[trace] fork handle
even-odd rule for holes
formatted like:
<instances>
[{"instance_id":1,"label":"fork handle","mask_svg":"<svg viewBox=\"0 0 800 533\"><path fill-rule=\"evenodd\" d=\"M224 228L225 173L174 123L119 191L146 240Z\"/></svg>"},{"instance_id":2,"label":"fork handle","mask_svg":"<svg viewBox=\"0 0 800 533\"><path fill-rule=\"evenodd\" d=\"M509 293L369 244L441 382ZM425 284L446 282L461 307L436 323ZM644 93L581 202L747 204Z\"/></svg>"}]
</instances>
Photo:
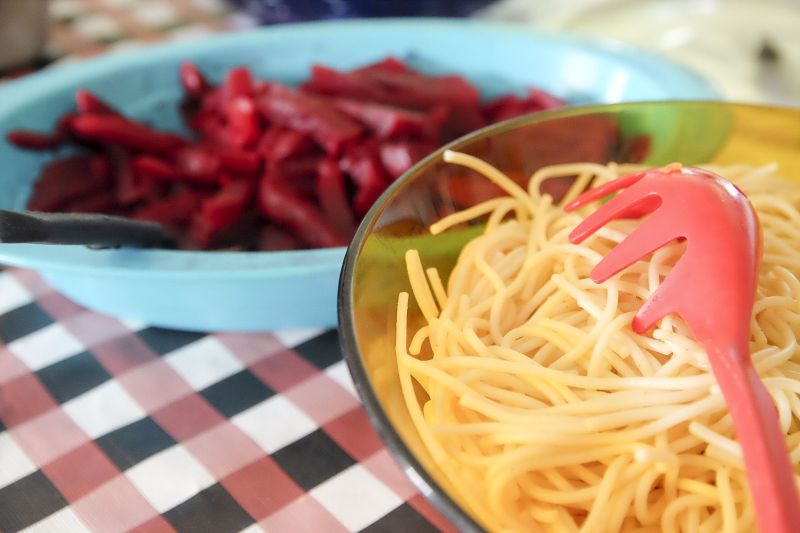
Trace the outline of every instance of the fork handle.
<instances>
[{"instance_id":1,"label":"fork handle","mask_svg":"<svg viewBox=\"0 0 800 533\"><path fill-rule=\"evenodd\" d=\"M775 406L767 390L752 364L747 347L741 349L714 351L708 353L711 366L731 414L738 441L741 445L750 489L754 502L758 526L761 533L795 533L800 530L800 501L794 472Z\"/></svg>"}]
</instances>

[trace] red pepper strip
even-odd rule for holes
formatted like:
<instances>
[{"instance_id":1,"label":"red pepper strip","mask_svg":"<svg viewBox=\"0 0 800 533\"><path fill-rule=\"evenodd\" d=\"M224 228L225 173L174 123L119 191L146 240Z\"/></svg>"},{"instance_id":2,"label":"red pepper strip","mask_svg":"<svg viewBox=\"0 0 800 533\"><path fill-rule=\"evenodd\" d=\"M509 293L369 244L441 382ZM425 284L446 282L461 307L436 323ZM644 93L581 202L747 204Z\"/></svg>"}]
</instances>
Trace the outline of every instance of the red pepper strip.
<instances>
[{"instance_id":1,"label":"red pepper strip","mask_svg":"<svg viewBox=\"0 0 800 533\"><path fill-rule=\"evenodd\" d=\"M354 140L361 135L363 128L356 122L331 106L327 101L321 100L309 94L304 94L285 87L272 89L268 94L257 97L256 104L257 108L270 120L310 135L329 153L339 153L345 144Z\"/></svg>"},{"instance_id":2,"label":"red pepper strip","mask_svg":"<svg viewBox=\"0 0 800 533\"><path fill-rule=\"evenodd\" d=\"M209 226L200 212L192 219L188 234L189 241L186 247L196 247L202 249L215 249L224 248L234 250L242 250L255 248L258 235L258 230L261 222L260 217L255 211L248 211L235 222L227 226L219 228Z\"/></svg>"},{"instance_id":3,"label":"red pepper strip","mask_svg":"<svg viewBox=\"0 0 800 533\"><path fill-rule=\"evenodd\" d=\"M477 88L472 85L460 76L428 76L415 72L393 72L382 70L373 70L362 75L379 84L390 92L396 98L395 102L415 107L427 108L437 104L444 104L456 106L479 106L480 94Z\"/></svg>"},{"instance_id":4,"label":"red pepper strip","mask_svg":"<svg viewBox=\"0 0 800 533\"><path fill-rule=\"evenodd\" d=\"M299 156L305 155L314 150L315 145L310 136L302 132L291 130L283 130L279 133L270 147L271 149L267 157L274 161L278 161Z\"/></svg>"},{"instance_id":5,"label":"red pepper strip","mask_svg":"<svg viewBox=\"0 0 800 533\"><path fill-rule=\"evenodd\" d=\"M361 218L366 214L375 202L386 189L386 186L382 184L370 184L370 185L359 188L354 198L353 205L354 211L357 217Z\"/></svg>"},{"instance_id":6,"label":"red pepper strip","mask_svg":"<svg viewBox=\"0 0 800 533\"><path fill-rule=\"evenodd\" d=\"M259 208L269 219L290 229L309 246L314 248L344 246L348 243L348 239L338 233L319 212L313 203L278 180L272 178L267 174L261 179L258 201Z\"/></svg>"},{"instance_id":7,"label":"red pepper strip","mask_svg":"<svg viewBox=\"0 0 800 533\"><path fill-rule=\"evenodd\" d=\"M479 91L463 78L456 76L427 76L412 71L402 72L378 69L363 71L341 72L319 65L313 65L311 79L301 87L320 93L372 101L417 109L428 109L439 104L455 106L479 106Z\"/></svg>"},{"instance_id":8,"label":"red pepper strip","mask_svg":"<svg viewBox=\"0 0 800 533\"><path fill-rule=\"evenodd\" d=\"M204 201L202 207L202 215L207 225L214 228L221 228L234 223L243 215L248 205L254 197L256 186L254 180L241 179L232 181L214 195Z\"/></svg>"},{"instance_id":9,"label":"red pepper strip","mask_svg":"<svg viewBox=\"0 0 800 533\"><path fill-rule=\"evenodd\" d=\"M181 84L186 94L194 98L200 98L212 87L204 76L194 64L189 62L183 62L180 67L179 75Z\"/></svg>"},{"instance_id":10,"label":"red pepper strip","mask_svg":"<svg viewBox=\"0 0 800 533\"><path fill-rule=\"evenodd\" d=\"M217 113L221 112L223 101L223 89L220 87L210 89L204 94L200 102L200 106L201 110L211 112Z\"/></svg>"},{"instance_id":11,"label":"red pepper strip","mask_svg":"<svg viewBox=\"0 0 800 533\"><path fill-rule=\"evenodd\" d=\"M254 94L254 87L252 75L247 67L236 67L229 71L222 86L222 106L224 107L231 104L234 100L240 97L252 98Z\"/></svg>"},{"instance_id":12,"label":"red pepper strip","mask_svg":"<svg viewBox=\"0 0 800 533\"><path fill-rule=\"evenodd\" d=\"M321 65L312 65L311 78L300 87L307 90L323 94L384 103L389 103L393 102L393 96L388 90L362 74L341 72Z\"/></svg>"},{"instance_id":13,"label":"red pepper strip","mask_svg":"<svg viewBox=\"0 0 800 533\"><path fill-rule=\"evenodd\" d=\"M390 176L394 179L398 178L420 160L435 150L437 146L433 143L425 141L399 141L395 142L384 143L380 148L380 159L383 166Z\"/></svg>"},{"instance_id":14,"label":"red pepper strip","mask_svg":"<svg viewBox=\"0 0 800 533\"><path fill-rule=\"evenodd\" d=\"M292 131L279 124L272 124L264 131L256 145L256 150L263 158L272 159L273 149L274 146L278 140L285 132Z\"/></svg>"},{"instance_id":15,"label":"red pepper strip","mask_svg":"<svg viewBox=\"0 0 800 533\"><path fill-rule=\"evenodd\" d=\"M441 142L447 142L463 135L481 128L487 124L485 119L480 109L474 106L467 106L465 107L452 107L443 109L441 108L433 112L444 112L446 115L442 128L442 132Z\"/></svg>"},{"instance_id":16,"label":"red pepper strip","mask_svg":"<svg viewBox=\"0 0 800 533\"><path fill-rule=\"evenodd\" d=\"M210 182L217 181L221 171L221 163L219 155L213 153L207 148L196 145L183 148L176 153L174 160L177 170L191 181Z\"/></svg>"},{"instance_id":17,"label":"red pepper strip","mask_svg":"<svg viewBox=\"0 0 800 533\"><path fill-rule=\"evenodd\" d=\"M229 140L231 145L241 148L251 145L257 141L261 132L260 121L251 97L240 96L233 99L226 104L225 109L226 116L228 123L227 131Z\"/></svg>"},{"instance_id":18,"label":"red pepper strip","mask_svg":"<svg viewBox=\"0 0 800 533\"><path fill-rule=\"evenodd\" d=\"M388 186L389 180L379 160L376 146L365 143L345 154L339 162L340 168L350 175L358 188L354 201L354 212L357 217L361 217L368 211L372 204Z\"/></svg>"},{"instance_id":19,"label":"red pepper strip","mask_svg":"<svg viewBox=\"0 0 800 533\"><path fill-rule=\"evenodd\" d=\"M95 178L103 180L110 180L112 177L112 167L111 163L105 155L93 155L89 162L89 171Z\"/></svg>"},{"instance_id":20,"label":"red pepper strip","mask_svg":"<svg viewBox=\"0 0 800 533\"><path fill-rule=\"evenodd\" d=\"M444 118L440 112L434 115L417 111L376 103L342 98L337 98L333 102L338 109L372 129L378 137L383 139L399 137L420 137L438 140L440 136L441 123Z\"/></svg>"},{"instance_id":21,"label":"red pepper strip","mask_svg":"<svg viewBox=\"0 0 800 533\"><path fill-rule=\"evenodd\" d=\"M122 114L110 105L100 98L87 90L80 89L75 93L75 98L78 111L81 114L88 114L109 115L120 116Z\"/></svg>"},{"instance_id":22,"label":"red pepper strip","mask_svg":"<svg viewBox=\"0 0 800 533\"><path fill-rule=\"evenodd\" d=\"M95 194L81 198L71 202L61 209L66 212L85 213L111 213L116 211L118 207L114 193L110 191L102 191Z\"/></svg>"},{"instance_id":23,"label":"red pepper strip","mask_svg":"<svg viewBox=\"0 0 800 533\"><path fill-rule=\"evenodd\" d=\"M349 204L346 188L345 177L339 168L338 164L334 159L326 158L318 166L316 198L318 198L323 214L330 220L339 232L351 238L355 234L356 222Z\"/></svg>"},{"instance_id":24,"label":"red pepper strip","mask_svg":"<svg viewBox=\"0 0 800 533\"><path fill-rule=\"evenodd\" d=\"M188 141L174 134L156 131L145 125L120 116L100 115L93 114L89 115L79 115L70 122L74 132L83 138L110 143L115 143L129 149L168 155L187 145Z\"/></svg>"},{"instance_id":25,"label":"red pepper strip","mask_svg":"<svg viewBox=\"0 0 800 533\"><path fill-rule=\"evenodd\" d=\"M149 203L133 212L132 218L143 220L152 220L168 226L186 224L197 213L200 206L200 196L196 193L187 188L182 187L172 195Z\"/></svg>"},{"instance_id":26,"label":"red pepper strip","mask_svg":"<svg viewBox=\"0 0 800 533\"><path fill-rule=\"evenodd\" d=\"M376 144L372 143L362 143L361 145L350 150L341 158L339 164L341 169L349 174L358 187L376 187L378 184L384 187L388 186L389 180L379 160L378 148Z\"/></svg>"},{"instance_id":27,"label":"red pepper strip","mask_svg":"<svg viewBox=\"0 0 800 533\"><path fill-rule=\"evenodd\" d=\"M92 156L75 156L53 161L44 166L38 179L34 182L31 196L28 202L28 209L39 211L55 211L72 201L106 190L110 184L108 177L92 173L90 168Z\"/></svg>"},{"instance_id":28,"label":"red pepper strip","mask_svg":"<svg viewBox=\"0 0 800 533\"><path fill-rule=\"evenodd\" d=\"M305 248L303 242L287 231L275 225L268 225L262 229L259 235L258 245L258 249L264 251L275 251L298 250Z\"/></svg>"},{"instance_id":29,"label":"red pepper strip","mask_svg":"<svg viewBox=\"0 0 800 533\"><path fill-rule=\"evenodd\" d=\"M111 164L111 172L114 179L114 191L116 202L122 206L126 206L137 202L146 196L146 189L138 178L133 168L130 153L126 150L116 145L111 144L104 147L106 155Z\"/></svg>"},{"instance_id":30,"label":"red pepper strip","mask_svg":"<svg viewBox=\"0 0 800 533\"><path fill-rule=\"evenodd\" d=\"M269 167L273 176L279 179L283 182L290 183L294 180L309 175L316 176L319 165L322 161L324 156L317 154L313 154L305 156L288 159L284 159L270 162Z\"/></svg>"},{"instance_id":31,"label":"red pepper strip","mask_svg":"<svg viewBox=\"0 0 800 533\"><path fill-rule=\"evenodd\" d=\"M567 106L566 101L556 97L549 93L540 89L531 89L527 100L538 110L553 109Z\"/></svg>"},{"instance_id":32,"label":"red pepper strip","mask_svg":"<svg viewBox=\"0 0 800 533\"><path fill-rule=\"evenodd\" d=\"M58 134L43 133L27 130L19 129L10 131L5 135L8 142L20 148L30 150L51 150L61 147L63 140Z\"/></svg>"},{"instance_id":33,"label":"red pepper strip","mask_svg":"<svg viewBox=\"0 0 800 533\"><path fill-rule=\"evenodd\" d=\"M393 56L389 56L381 60L361 68L355 70L355 72L385 71L390 72L409 72L410 68L401 60Z\"/></svg>"},{"instance_id":34,"label":"red pepper strip","mask_svg":"<svg viewBox=\"0 0 800 533\"><path fill-rule=\"evenodd\" d=\"M138 176L152 178L160 180L181 181L186 177L174 166L169 163L155 157L148 155L141 155L134 158L132 162L134 170Z\"/></svg>"},{"instance_id":35,"label":"red pepper strip","mask_svg":"<svg viewBox=\"0 0 800 533\"><path fill-rule=\"evenodd\" d=\"M262 157L259 153L216 145L208 145L204 148L219 158L222 168L236 174L240 174L250 176L258 173L261 168L262 161Z\"/></svg>"}]
</instances>

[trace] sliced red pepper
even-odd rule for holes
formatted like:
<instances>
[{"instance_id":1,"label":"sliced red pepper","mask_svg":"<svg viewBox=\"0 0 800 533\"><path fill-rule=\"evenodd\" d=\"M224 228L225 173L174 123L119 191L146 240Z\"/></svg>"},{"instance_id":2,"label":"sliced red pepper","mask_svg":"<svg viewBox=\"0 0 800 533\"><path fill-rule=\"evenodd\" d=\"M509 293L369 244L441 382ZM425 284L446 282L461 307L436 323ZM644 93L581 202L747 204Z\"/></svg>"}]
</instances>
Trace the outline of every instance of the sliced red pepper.
<instances>
[{"instance_id":1,"label":"sliced red pepper","mask_svg":"<svg viewBox=\"0 0 800 533\"><path fill-rule=\"evenodd\" d=\"M85 213L112 213L118 210L118 205L114 193L110 191L103 191L72 201L62 208L64 212Z\"/></svg>"},{"instance_id":2,"label":"sliced red pepper","mask_svg":"<svg viewBox=\"0 0 800 533\"><path fill-rule=\"evenodd\" d=\"M117 110L99 97L85 89L80 89L75 93L75 98L78 111L81 114L94 114L120 116L123 115Z\"/></svg>"},{"instance_id":3,"label":"sliced red pepper","mask_svg":"<svg viewBox=\"0 0 800 533\"><path fill-rule=\"evenodd\" d=\"M427 109L439 104L455 106L477 106L479 102L479 91L464 79L458 76L428 76L412 71L400 71L384 69L377 69L347 72L342 72L319 65L313 65L311 79L301 87L320 93L372 101L417 109Z\"/></svg>"},{"instance_id":4,"label":"sliced red pepper","mask_svg":"<svg viewBox=\"0 0 800 533\"><path fill-rule=\"evenodd\" d=\"M296 130L283 130L278 134L270 147L269 158L274 161L278 161L308 154L315 149L315 144L311 137L307 134Z\"/></svg>"},{"instance_id":5,"label":"sliced red pepper","mask_svg":"<svg viewBox=\"0 0 800 533\"><path fill-rule=\"evenodd\" d=\"M226 138L230 145L241 148L251 145L257 141L261 133L261 129L258 116L253 101L250 97L240 96L231 100L226 104L225 109L227 120L227 134Z\"/></svg>"},{"instance_id":6,"label":"sliced red pepper","mask_svg":"<svg viewBox=\"0 0 800 533\"><path fill-rule=\"evenodd\" d=\"M355 72L385 71L392 72L409 72L410 70L408 66L401 60L393 56L389 56L381 60L361 68L355 70Z\"/></svg>"},{"instance_id":7,"label":"sliced red pepper","mask_svg":"<svg viewBox=\"0 0 800 533\"><path fill-rule=\"evenodd\" d=\"M20 148L30 150L51 150L59 148L64 140L56 134L42 133L28 130L18 129L10 131L5 135L8 142Z\"/></svg>"},{"instance_id":8,"label":"sliced red pepper","mask_svg":"<svg viewBox=\"0 0 800 533\"><path fill-rule=\"evenodd\" d=\"M186 94L194 98L200 98L212 87L205 77L193 63L189 62L183 62L180 67L179 75L181 84Z\"/></svg>"},{"instance_id":9,"label":"sliced red pepper","mask_svg":"<svg viewBox=\"0 0 800 533\"><path fill-rule=\"evenodd\" d=\"M272 89L269 93L257 97L256 106L269 120L310 135L329 153L339 153L348 142L353 141L361 135L363 128L351 118L332 107L325 101L308 94L304 94L285 87Z\"/></svg>"},{"instance_id":10,"label":"sliced red pepper","mask_svg":"<svg viewBox=\"0 0 800 533\"><path fill-rule=\"evenodd\" d=\"M222 85L222 89L223 107L230 104L237 98L242 97L252 98L254 94L254 87L252 74L247 67L236 67L229 71Z\"/></svg>"},{"instance_id":11,"label":"sliced red pepper","mask_svg":"<svg viewBox=\"0 0 800 533\"><path fill-rule=\"evenodd\" d=\"M183 148L176 153L174 159L177 170L191 181L210 182L216 182L222 168L220 157L209 149L198 145L194 145Z\"/></svg>"},{"instance_id":12,"label":"sliced red pepper","mask_svg":"<svg viewBox=\"0 0 800 533\"><path fill-rule=\"evenodd\" d=\"M347 151L340 160L339 164L341 169L349 174L358 187L373 187L382 186L384 189L389 183L388 177L380 162L379 155L379 148L377 144L373 142L366 142Z\"/></svg>"},{"instance_id":13,"label":"sliced red pepper","mask_svg":"<svg viewBox=\"0 0 800 533\"><path fill-rule=\"evenodd\" d=\"M249 151L216 145L206 145L207 149L219 158L222 168L231 172L247 176L251 176L256 174L260 171L262 163L262 155L251 150Z\"/></svg>"},{"instance_id":14,"label":"sliced red pepper","mask_svg":"<svg viewBox=\"0 0 800 533\"><path fill-rule=\"evenodd\" d=\"M339 163L341 169L348 173L358 187L353 204L355 215L360 218L368 211L372 204L388 186L389 178L379 160L378 146L372 143L362 143L361 145L350 150L342 157Z\"/></svg>"},{"instance_id":15,"label":"sliced red pepper","mask_svg":"<svg viewBox=\"0 0 800 533\"><path fill-rule=\"evenodd\" d=\"M38 179L34 182L31 196L28 202L28 209L39 211L56 211L72 201L93 195L106 189L110 183L108 177L91 172L92 156L74 156L50 162L45 165Z\"/></svg>"},{"instance_id":16,"label":"sliced red pepper","mask_svg":"<svg viewBox=\"0 0 800 533\"><path fill-rule=\"evenodd\" d=\"M106 153L112 167L112 173L114 177L115 186L114 190L116 201L123 206L127 206L135 203L145 198L147 194L147 189L143 186L142 182L135 173L132 162L132 157L128 151L116 145L111 144L104 147Z\"/></svg>"},{"instance_id":17,"label":"sliced red pepper","mask_svg":"<svg viewBox=\"0 0 800 533\"><path fill-rule=\"evenodd\" d=\"M360 218L366 214L375 202L386 189L386 186L378 183L373 183L359 188L354 198L353 205L355 214Z\"/></svg>"},{"instance_id":18,"label":"sliced red pepper","mask_svg":"<svg viewBox=\"0 0 800 533\"><path fill-rule=\"evenodd\" d=\"M442 129L442 142L447 142L463 135L481 128L487 124L482 112L477 106L467 106L465 107L457 107L439 108L439 111L447 114Z\"/></svg>"},{"instance_id":19,"label":"sliced red pepper","mask_svg":"<svg viewBox=\"0 0 800 533\"><path fill-rule=\"evenodd\" d=\"M395 179L399 177L411 168L415 164L423 158L433 152L437 147L435 143L424 141L396 141L382 144L380 148L380 160L383 166L391 177Z\"/></svg>"},{"instance_id":20,"label":"sliced red pepper","mask_svg":"<svg viewBox=\"0 0 800 533\"><path fill-rule=\"evenodd\" d=\"M378 83L393 95L395 103L418 107L426 108L439 104L446 104L459 107L478 106L480 98L480 94L477 88L460 76L429 76L414 72L394 72L382 70L373 70L362 75Z\"/></svg>"},{"instance_id":21,"label":"sliced red pepper","mask_svg":"<svg viewBox=\"0 0 800 533\"><path fill-rule=\"evenodd\" d=\"M384 139L402 137L419 137L437 140L441 137L441 129L444 116L440 113L434 114L411 110L388 105L343 98L337 98L333 102L337 108L367 126L376 133L378 137Z\"/></svg>"},{"instance_id":22,"label":"sliced red pepper","mask_svg":"<svg viewBox=\"0 0 800 533\"><path fill-rule=\"evenodd\" d=\"M264 251L275 251L298 250L303 249L306 247L302 241L287 231L275 225L268 225L260 231L258 243L258 249Z\"/></svg>"},{"instance_id":23,"label":"sliced red pepper","mask_svg":"<svg viewBox=\"0 0 800 533\"><path fill-rule=\"evenodd\" d=\"M484 114L488 121L492 122L496 122L516 117L524 114L536 112L543 110L558 108L565 106L566 102L538 89L531 89L525 97L521 97L513 94L503 96L492 101L485 105L483 110Z\"/></svg>"},{"instance_id":24,"label":"sliced red pepper","mask_svg":"<svg viewBox=\"0 0 800 533\"><path fill-rule=\"evenodd\" d=\"M355 234L356 222L352 210L349 204L344 175L339 168L338 162L331 158L326 158L318 165L316 196L319 201L323 214L332 222L334 226L341 234L351 238Z\"/></svg>"},{"instance_id":25,"label":"sliced red pepper","mask_svg":"<svg viewBox=\"0 0 800 533\"><path fill-rule=\"evenodd\" d=\"M256 187L255 181L247 179L233 180L213 196L206 199L203 203L201 211L207 225L214 228L221 228L232 224L241 218L248 206L254 198Z\"/></svg>"},{"instance_id":26,"label":"sliced red pepper","mask_svg":"<svg viewBox=\"0 0 800 533\"><path fill-rule=\"evenodd\" d=\"M202 213L198 213L192 220L189 229L187 247L196 247L200 249L227 249L240 251L257 247L258 231L260 220L258 214L254 211L249 211L233 223L224 227L211 227Z\"/></svg>"},{"instance_id":27,"label":"sliced red pepper","mask_svg":"<svg viewBox=\"0 0 800 533\"><path fill-rule=\"evenodd\" d=\"M324 94L385 103L393 103L393 98L390 92L364 75L342 72L320 65L313 65L310 79L301 85L302 89Z\"/></svg>"},{"instance_id":28,"label":"sliced red pepper","mask_svg":"<svg viewBox=\"0 0 800 533\"><path fill-rule=\"evenodd\" d=\"M141 155L134 158L132 163L135 173L139 176L152 178L160 180L179 181L184 179L184 175L173 165L161 159L148 155Z\"/></svg>"},{"instance_id":29,"label":"sliced red pepper","mask_svg":"<svg viewBox=\"0 0 800 533\"><path fill-rule=\"evenodd\" d=\"M263 157L269 159L272 157L273 148L277 141L285 132L292 131L279 124L272 124L264 131L256 145L256 151Z\"/></svg>"},{"instance_id":30,"label":"sliced red pepper","mask_svg":"<svg viewBox=\"0 0 800 533\"><path fill-rule=\"evenodd\" d=\"M201 197L195 192L185 187L181 187L172 195L152 202L138 209L133 213L132 218L143 220L151 220L167 226L179 226L188 223L193 216L197 213L200 207Z\"/></svg>"},{"instance_id":31,"label":"sliced red pepper","mask_svg":"<svg viewBox=\"0 0 800 533\"><path fill-rule=\"evenodd\" d=\"M90 158L89 165L89 171L94 177L100 180L110 180L112 177L112 166L110 160L104 155L95 155Z\"/></svg>"},{"instance_id":32,"label":"sliced red pepper","mask_svg":"<svg viewBox=\"0 0 800 533\"><path fill-rule=\"evenodd\" d=\"M270 178L268 174L260 182L258 202L259 209L271 220L291 230L310 247L330 247L343 246L348 243L348 239L335 230L321 214L313 203L278 180Z\"/></svg>"},{"instance_id":33,"label":"sliced red pepper","mask_svg":"<svg viewBox=\"0 0 800 533\"><path fill-rule=\"evenodd\" d=\"M147 126L120 116L88 114L76 116L71 122L72 130L81 137L106 143L115 143L129 149L159 154L170 154L188 144L186 140L174 134L157 131Z\"/></svg>"}]
</instances>

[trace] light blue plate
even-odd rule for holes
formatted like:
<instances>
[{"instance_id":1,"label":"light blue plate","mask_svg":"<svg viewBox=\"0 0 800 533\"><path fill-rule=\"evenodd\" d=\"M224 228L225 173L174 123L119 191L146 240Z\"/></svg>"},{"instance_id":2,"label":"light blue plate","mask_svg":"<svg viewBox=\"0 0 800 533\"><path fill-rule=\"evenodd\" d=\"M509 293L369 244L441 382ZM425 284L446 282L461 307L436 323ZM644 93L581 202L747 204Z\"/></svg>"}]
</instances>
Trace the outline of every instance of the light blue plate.
<instances>
[{"instance_id":1,"label":"light blue plate","mask_svg":"<svg viewBox=\"0 0 800 533\"><path fill-rule=\"evenodd\" d=\"M407 60L414 67L430 73L459 73L477 84L488 97L534 85L576 103L680 99L718 99L718 92L697 75L656 56L619 45L535 33L530 30L476 21L425 19L326 22L272 27L196 41L167 44L58 67L0 87L0 136L17 127L48 130L62 113L72 108L75 89L82 87L94 91L127 113L168 129L182 129L175 104L181 94L176 76L180 62L191 59L216 81L234 65L248 65L258 75L296 84L307 77L312 62L347 70L392 54ZM0 262L36 269L57 289L84 306L121 317L141 320L153 325L198 331L221 330L251 331L303 327L330 327L335 326L337 281L345 249L252 253L127 250L94 251L76 246L18 245L4 244L0 246ZM38 168L50 156L20 151L0 140L0 208L23 209Z\"/></svg>"}]
</instances>

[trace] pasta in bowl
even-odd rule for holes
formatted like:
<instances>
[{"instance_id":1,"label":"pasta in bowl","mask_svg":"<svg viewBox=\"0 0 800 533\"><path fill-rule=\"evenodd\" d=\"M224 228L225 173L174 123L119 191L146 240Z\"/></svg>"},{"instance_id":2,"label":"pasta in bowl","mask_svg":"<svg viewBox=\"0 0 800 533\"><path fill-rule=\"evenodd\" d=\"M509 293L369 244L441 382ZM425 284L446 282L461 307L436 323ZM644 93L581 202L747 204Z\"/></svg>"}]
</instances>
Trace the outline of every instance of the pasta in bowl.
<instances>
[{"instance_id":1,"label":"pasta in bowl","mask_svg":"<svg viewBox=\"0 0 800 533\"><path fill-rule=\"evenodd\" d=\"M581 245L570 244L567 236L587 212L567 214L559 206L589 185L607 181L639 165L658 166L674 160L712 169L741 187L755 207L762 225L764 250L751 327L751 356L775 403L793 463L797 465L800 424L797 340L800 263L796 256L800 199L797 149L799 112L717 103L658 103L599 107L524 119L463 139L422 163L378 203L348 254L342 278L340 316L346 357L372 420L398 458L414 471L412 477L459 529L501 531L752 531L755 517L734 430L703 350L679 318L671 315L641 336L630 327L633 314L658 286L682 253L682 243L673 243L599 286L590 280L589 271L636 223L621 220ZM505 184L503 192L479 184L482 175L499 174L491 182ZM613 137L585 126L605 121ZM520 216L523 202L531 217Z\"/></svg>"}]
</instances>

